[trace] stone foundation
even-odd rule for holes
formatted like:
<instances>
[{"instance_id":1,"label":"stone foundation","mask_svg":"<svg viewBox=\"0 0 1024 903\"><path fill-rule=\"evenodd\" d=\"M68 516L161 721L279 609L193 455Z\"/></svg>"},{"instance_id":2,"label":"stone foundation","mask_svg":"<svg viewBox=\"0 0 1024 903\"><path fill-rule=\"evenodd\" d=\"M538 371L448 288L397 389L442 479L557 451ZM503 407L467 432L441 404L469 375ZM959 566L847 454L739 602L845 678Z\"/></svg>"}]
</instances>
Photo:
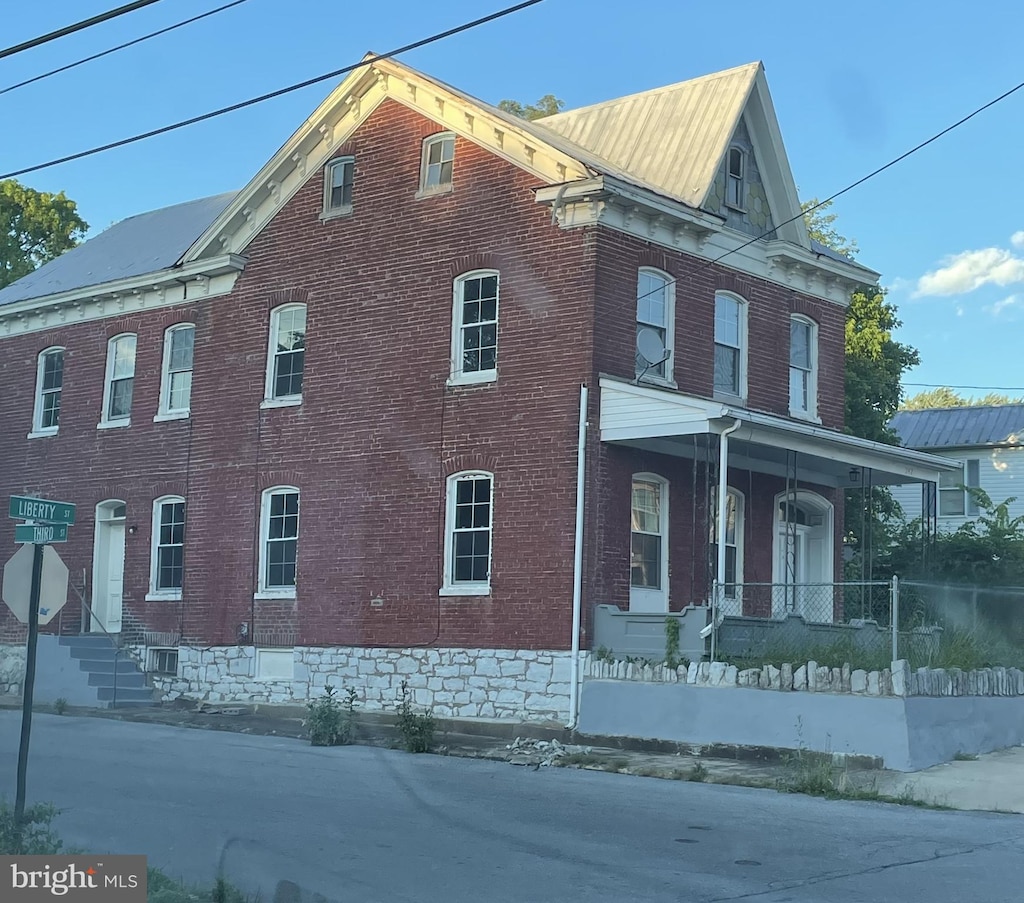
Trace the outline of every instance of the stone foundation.
<instances>
[{"instance_id":1,"label":"stone foundation","mask_svg":"<svg viewBox=\"0 0 1024 903\"><path fill-rule=\"evenodd\" d=\"M471 717L540 720L566 720L569 708L571 652L563 651L540 651L499 649L433 648L296 647L290 650L255 649L249 645L206 648L179 647L178 676L152 675L156 687L169 699L184 697L208 700L276 703L307 702L321 696L325 685L356 690L359 706L368 712L392 709L399 699L403 680L408 684L414 704L440 717Z\"/></svg>"},{"instance_id":2,"label":"stone foundation","mask_svg":"<svg viewBox=\"0 0 1024 903\"><path fill-rule=\"evenodd\" d=\"M26 659L26 649L24 645L2 645L0 649L0 695L12 694L20 695L25 673Z\"/></svg>"}]
</instances>

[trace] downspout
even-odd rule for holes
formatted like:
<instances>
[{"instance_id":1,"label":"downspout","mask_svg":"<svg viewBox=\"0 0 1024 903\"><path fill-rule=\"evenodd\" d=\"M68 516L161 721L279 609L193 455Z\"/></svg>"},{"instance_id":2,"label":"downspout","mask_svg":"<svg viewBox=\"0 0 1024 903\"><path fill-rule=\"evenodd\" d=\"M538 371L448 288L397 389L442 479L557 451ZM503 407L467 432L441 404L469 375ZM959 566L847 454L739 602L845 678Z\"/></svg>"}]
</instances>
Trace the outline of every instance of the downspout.
<instances>
[{"instance_id":1,"label":"downspout","mask_svg":"<svg viewBox=\"0 0 1024 903\"><path fill-rule=\"evenodd\" d=\"M552 204L551 217L551 225L558 225L558 213L563 204L563 198L566 191L569 186L568 182L561 184L558 190L555 198Z\"/></svg>"},{"instance_id":2,"label":"downspout","mask_svg":"<svg viewBox=\"0 0 1024 903\"><path fill-rule=\"evenodd\" d=\"M727 479L729 436L741 427L742 422L737 418L733 425L725 429L720 435L719 466L719 475L717 495L717 529L716 533L717 551L716 584L712 602L711 661L716 661L717 632L720 603L724 593L726 574L726 530L727 496L728 488Z\"/></svg>"},{"instance_id":3,"label":"downspout","mask_svg":"<svg viewBox=\"0 0 1024 903\"><path fill-rule=\"evenodd\" d=\"M587 420L588 388L586 384L581 384L578 433L576 498L573 583L570 689L568 729L575 729L578 720L580 673L579 665L582 599L584 507Z\"/></svg>"}]
</instances>

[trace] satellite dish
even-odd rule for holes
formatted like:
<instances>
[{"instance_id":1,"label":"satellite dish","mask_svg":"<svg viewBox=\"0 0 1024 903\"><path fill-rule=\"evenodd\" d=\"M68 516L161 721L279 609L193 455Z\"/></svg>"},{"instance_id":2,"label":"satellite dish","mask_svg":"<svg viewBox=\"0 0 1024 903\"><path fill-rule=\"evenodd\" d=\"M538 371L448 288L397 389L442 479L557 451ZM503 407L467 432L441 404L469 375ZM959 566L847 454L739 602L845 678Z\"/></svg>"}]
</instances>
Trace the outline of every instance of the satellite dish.
<instances>
[{"instance_id":1,"label":"satellite dish","mask_svg":"<svg viewBox=\"0 0 1024 903\"><path fill-rule=\"evenodd\" d=\"M664 344L658 332L645 326L638 331L636 339L636 348L638 354L649 368L655 366L667 360L668 355Z\"/></svg>"}]
</instances>

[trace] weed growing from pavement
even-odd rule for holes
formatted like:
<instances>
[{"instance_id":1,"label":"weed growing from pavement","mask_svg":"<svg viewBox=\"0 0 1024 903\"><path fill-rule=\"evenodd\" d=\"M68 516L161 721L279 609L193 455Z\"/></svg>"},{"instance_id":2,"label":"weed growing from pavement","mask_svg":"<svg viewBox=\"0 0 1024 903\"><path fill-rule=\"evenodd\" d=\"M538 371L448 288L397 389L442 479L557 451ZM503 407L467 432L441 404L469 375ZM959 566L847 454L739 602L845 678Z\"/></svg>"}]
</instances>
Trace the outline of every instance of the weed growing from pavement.
<instances>
[{"instance_id":1,"label":"weed growing from pavement","mask_svg":"<svg viewBox=\"0 0 1024 903\"><path fill-rule=\"evenodd\" d=\"M310 743L314 746L329 746L346 745L352 742L357 695L355 690L350 687L346 689L344 698L338 698L336 689L330 685L326 685L324 695L308 704L309 715L308 724Z\"/></svg>"},{"instance_id":2,"label":"weed growing from pavement","mask_svg":"<svg viewBox=\"0 0 1024 903\"><path fill-rule=\"evenodd\" d=\"M400 699L397 708L398 712L397 725L405 750L411 753L425 753L430 752L434 745L435 720L431 712L417 712L413 709L407 681L403 680L401 684Z\"/></svg>"},{"instance_id":3,"label":"weed growing from pavement","mask_svg":"<svg viewBox=\"0 0 1024 903\"><path fill-rule=\"evenodd\" d=\"M59 697L53 702L53 707L55 714L62 715L66 713L68 706L68 700L63 697Z\"/></svg>"},{"instance_id":4,"label":"weed growing from pavement","mask_svg":"<svg viewBox=\"0 0 1024 903\"><path fill-rule=\"evenodd\" d=\"M978 755L959 751L953 757L953 761L975 761L978 759Z\"/></svg>"}]
</instances>

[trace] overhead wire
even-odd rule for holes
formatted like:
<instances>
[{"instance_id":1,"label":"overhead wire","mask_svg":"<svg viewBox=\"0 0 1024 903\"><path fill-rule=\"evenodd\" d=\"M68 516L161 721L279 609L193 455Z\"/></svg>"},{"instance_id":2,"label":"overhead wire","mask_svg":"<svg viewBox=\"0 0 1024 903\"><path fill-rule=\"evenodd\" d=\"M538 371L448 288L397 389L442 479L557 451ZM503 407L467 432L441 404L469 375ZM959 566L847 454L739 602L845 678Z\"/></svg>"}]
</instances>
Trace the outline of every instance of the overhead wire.
<instances>
[{"instance_id":1,"label":"overhead wire","mask_svg":"<svg viewBox=\"0 0 1024 903\"><path fill-rule=\"evenodd\" d=\"M135 0L129 3L64 27L13 46L0 50L0 59L6 58L71 34L94 26L161 1L159 0Z\"/></svg>"},{"instance_id":2,"label":"overhead wire","mask_svg":"<svg viewBox=\"0 0 1024 903\"><path fill-rule=\"evenodd\" d=\"M185 26L189 25L248 1L246 0L231 0L233 1L216 8L126 42L41 74L1 89L0 95L2 95L106 56Z\"/></svg>"},{"instance_id":3,"label":"overhead wire","mask_svg":"<svg viewBox=\"0 0 1024 903\"><path fill-rule=\"evenodd\" d=\"M87 157L173 131L205 121L279 97L375 63L447 38L538 4L544 0L522 0L524 1L493 13L402 46L382 54L376 54L367 59L256 97L126 138L39 164L0 174L0 179L11 178Z\"/></svg>"}]
</instances>

